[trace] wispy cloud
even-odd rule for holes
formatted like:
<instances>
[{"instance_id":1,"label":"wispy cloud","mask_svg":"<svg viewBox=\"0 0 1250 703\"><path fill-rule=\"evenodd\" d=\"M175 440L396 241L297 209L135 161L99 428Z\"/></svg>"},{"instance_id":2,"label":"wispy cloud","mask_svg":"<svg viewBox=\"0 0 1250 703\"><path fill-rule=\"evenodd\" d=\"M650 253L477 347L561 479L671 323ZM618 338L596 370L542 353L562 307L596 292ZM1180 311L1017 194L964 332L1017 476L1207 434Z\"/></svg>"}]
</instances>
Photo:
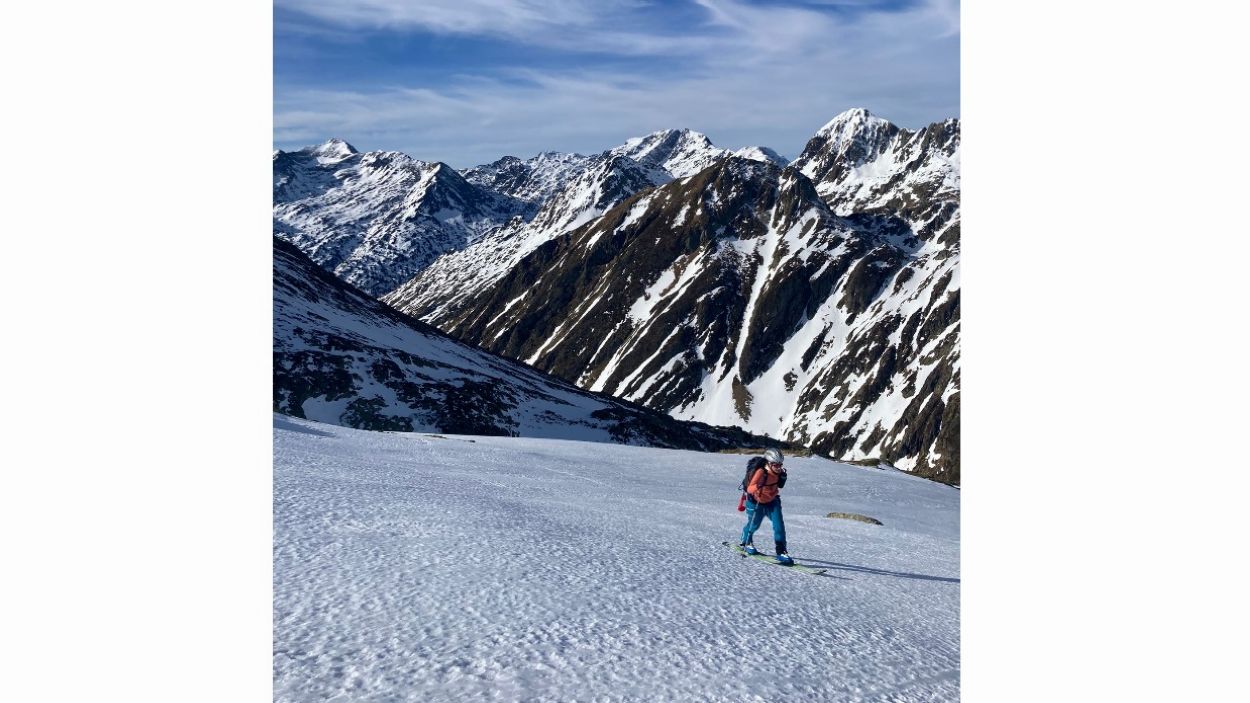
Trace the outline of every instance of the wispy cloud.
<instances>
[{"instance_id":1,"label":"wispy cloud","mask_svg":"<svg viewBox=\"0 0 1250 703\"><path fill-rule=\"evenodd\" d=\"M275 6L297 11L341 26L353 28L422 28L435 31L465 33L493 33L518 35L545 26L559 26L589 24L594 16L588 3L572 0L554 0L550 2L537 2L527 0L275 0Z\"/></svg>"},{"instance_id":2,"label":"wispy cloud","mask_svg":"<svg viewBox=\"0 0 1250 703\"><path fill-rule=\"evenodd\" d=\"M602 29L633 15L630 11L638 9L639 3L578 0L275 0L275 6L318 19L345 30L421 30L435 33L486 36L512 39L528 43L567 45L594 42L583 37L589 33L592 37L611 36L616 31Z\"/></svg>"},{"instance_id":3,"label":"wispy cloud","mask_svg":"<svg viewBox=\"0 0 1250 703\"><path fill-rule=\"evenodd\" d=\"M397 0L278 0L279 5L353 31L427 32L443 35L498 38L506 47L495 64L468 69L449 64L438 80L407 81L401 76L382 84L308 86L275 76L275 143L286 148L340 135L362 148L390 148L464 167L509 153L525 157L543 149L599 151L632 136L669 127L690 127L706 133L721 146L768 145L793 157L810 134L839 110L861 105L904 125L915 126L958 114L958 4L941 0L903 4L898 2L759 4L735 0L701 0L680 8L676 4L562 2L541 4L473 0L404 3ZM569 53L567 64L534 66L527 61L526 46Z\"/></svg>"}]
</instances>

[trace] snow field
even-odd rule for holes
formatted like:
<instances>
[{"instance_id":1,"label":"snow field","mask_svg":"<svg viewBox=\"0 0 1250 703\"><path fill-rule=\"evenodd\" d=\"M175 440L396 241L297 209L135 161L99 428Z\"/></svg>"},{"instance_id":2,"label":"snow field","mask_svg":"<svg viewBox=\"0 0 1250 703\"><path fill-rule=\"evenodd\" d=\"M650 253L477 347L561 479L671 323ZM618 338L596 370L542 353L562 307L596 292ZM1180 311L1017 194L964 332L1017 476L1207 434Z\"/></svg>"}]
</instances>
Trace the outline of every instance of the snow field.
<instances>
[{"instance_id":1,"label":"snow field","mask_svg":"<svg viewBox=\"0 0 1250 703\"><path fill-rule=\"evenodd\" d=\"M719 542L736 539L745 516L735 510L745 457L572 441L366 432L274 415L274 690L276 701L526 700L531 701L747 701L782 700L911 701L956 700L959 695L959 491L898 472L842 465L821 459L789 459L791 477L783 496L790 551L798 562L829 568L827 576L814 577L738 557ZM883 521L884 527L822 517L832 511L863 513ZM771 553L771 528L766 520L755 541Z\"/></svg>"}]
</instances>

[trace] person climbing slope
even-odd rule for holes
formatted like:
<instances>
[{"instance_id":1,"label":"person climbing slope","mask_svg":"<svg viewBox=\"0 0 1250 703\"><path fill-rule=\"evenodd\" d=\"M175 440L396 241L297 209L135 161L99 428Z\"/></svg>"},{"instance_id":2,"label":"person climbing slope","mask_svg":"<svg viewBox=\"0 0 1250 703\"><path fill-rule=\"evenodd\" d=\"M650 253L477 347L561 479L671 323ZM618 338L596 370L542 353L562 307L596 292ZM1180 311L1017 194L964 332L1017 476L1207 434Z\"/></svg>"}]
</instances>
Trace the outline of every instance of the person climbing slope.
<instances>
[{"instance_id":1,"label":"person climbing slope","mask_svg":"<svg viewBox=\"0 0 1250 703\"><path fill-rule=\"evenodd\" d=\"M785 530L780 495L780 489L784 486L787 476L784 467L784 457L778 449L769 448L764 455L766 462L764 467L756 470L748 482L746 488L748 496L746 503L747 521L743 528L740 544L746 553L754 555L759 553L753 545L753 536L766 515L772 523L776 552L776 560L779 564L790 565L794 563L787 551Z\"/></svg>"}]
</instances>

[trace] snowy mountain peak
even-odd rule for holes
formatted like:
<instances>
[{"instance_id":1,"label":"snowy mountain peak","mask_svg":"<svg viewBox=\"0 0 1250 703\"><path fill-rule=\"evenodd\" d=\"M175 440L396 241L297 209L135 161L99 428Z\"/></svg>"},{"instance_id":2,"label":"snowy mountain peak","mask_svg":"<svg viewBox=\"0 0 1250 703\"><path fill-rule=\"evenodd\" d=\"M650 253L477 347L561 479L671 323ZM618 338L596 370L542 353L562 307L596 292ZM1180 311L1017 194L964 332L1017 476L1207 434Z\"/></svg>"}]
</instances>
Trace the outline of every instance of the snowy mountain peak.
<instances>
[{"instance_id":1,"label":"snowy mountain peak","mask_svg":"<svg viewBox=\"0 0 1250 703\"><path fill-rule=\"evenodd\" d=\"M336 138L332 138L321 144L307 147L299 151L324 159L343 159L359 153L354 147L342 139Z\"/></svg>"},{"instance_id":2,"label":"snowy mountain peak","mask_svg":"<svg viewBox=\"0 0 1250 703\"><path fill-rule=\"evenodd\" d=\"M873 161L890 148L891 142L905 131L886 120L875 116L863 108L853 108L839 114L823 126L809 141L800 156L792 163L809 177L818 182L826 180L831 172L835 178L842 178L849 170Z\"/></svg>"},{"instance_id":3,"label":"snowy mountain peak","mask_svg":"<svg viewBox=\"0 0 1250 703\"><path fill-rule=\"evenodd\" d=\"M578 153L569 153L557 151L542 151L534 157L534 161L545 162L553 162L580 161L586 157Z\"/></svg>"},{"instance_id":4,"label":"snowy mountain peak","mask_svg":"<svg viewBox=\"0 0 1250 703\"><path fill-rule=\"evenodd\" d=\"M466 180L480 187L489 189L524 203L523 218L528 220L556 193L560 191L584 167L587 157L578 154L547 151L525 160L512 156L505 156L491 163L469 168L459 172Z\"/></svg>"},{"instance_id":5,"label":"snowy mountain peak","mask_svg":"<svg viewBox=\"0 0 1250 703\"><path fill-rule=\"evenodd\" d=\"M431 176L441 176L453 178L453 182L463 180L463 176L452 167L443 162L434 162L429 165L429 172Z\"/></svg>"},{"instance_id":6,"label":"snowy mountain peak","mask_svg":"<svg viewBox=\"0 0 1250 703\"><path fill-rule=\"evenodd\" d=\"M790 161L775 151L767 147L757 146L751 146L739 149L733 152L733 156L759 161L773 163L780 166L786 166Z\"/></svg>"},{"instance_id":7,"label":"snowy mountain peak","mask_svg":"<svg viewBox=\"0 0 1250 703\"><path fill-rule=\"evenodd\" d=\"M688 129L677 129L660 130L644 136L628 139L625 143L624 147L643 147L647 149L652 149L676 142L691 142L701 145L712 146L711 142L704 134Z\"/></svg>"},{"instance_id":8,"label":"snowy mountain peak","mask_svg":"<svg viewBox=\"0 0 1250 703\"><path fill-rule=\"evenodd\" d=\"M273 160L274 188L274 233L301 248L321 266L372 295L380 295L403 283L446 251L459 250L510 220L520 209L520 205L496 191L474 185L445 163L420 161L398 151L374 151L359 153L343 140L335 139L289 154L278 153Z\"/></svg>"},{"instance_id":9,"label":"snowy mountain peak","mask_svg":"<svg viewBox=\"0 0 1250 703\"><path fill-rule=\"evenodd\" d=\"M814 140L823 140L826 144L826 148L838 153L852 162L861 160L877 151L898 132L899 128L886 120L872 115L867 109L855 108L841 113L829 122L815 135Z\"/></svg>"},{"instance_id":10,"label":"snowy mountain peak","mask_svg":"<svg viewBox=\"0 0 1250 703\"><path fill-rule=\"evenodd\" d=\"M642 137L631 138L622 145L611 150L612 154L626 156L641 164L663 168L675 178L682 178L701 171L730 152L717 147L703 134L687 129L674 130L661 130Z\"/></svg>"},{"instance_id":11,"label":"snowy mountain peak","mask_svg":"<svg viewBox=\"0 0 1250 703\"><path fill-rule=\"evenodd\" d=\"M719 166L736 170L748 174L752 177L763 177L771 179L775 179L780 172L787 167L788 163L779 163L771 159L759 159L744 155L733 153L728 153Z\"/></svg>"},{"instance_id":12,"label":"snowy mountain peak","mask_svg":"<svg viewBox=\"0 0 1250 703\"><path fill-rule=\"evenodd\" d=\"M877 125L890 125L888 121L875 116L865 108L851 108L837 115L827 123L817 132L817 136L821 136L837 134L852 134L865 128Z\"/></svg>"}]
</instances>

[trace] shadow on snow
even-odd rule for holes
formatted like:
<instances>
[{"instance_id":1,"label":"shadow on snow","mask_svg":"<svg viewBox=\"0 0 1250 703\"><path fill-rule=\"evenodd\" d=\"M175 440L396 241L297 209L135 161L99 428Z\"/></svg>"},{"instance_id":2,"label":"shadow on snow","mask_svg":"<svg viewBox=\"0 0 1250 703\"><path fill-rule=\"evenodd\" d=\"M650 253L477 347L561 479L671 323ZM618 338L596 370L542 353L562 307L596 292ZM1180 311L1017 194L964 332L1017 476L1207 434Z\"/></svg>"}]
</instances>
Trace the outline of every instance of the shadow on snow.
<instances>
[{"instance_id":1,"label":"shadow on snow","mask_svg":"<svg viewBox=\"0 0 1250 703\"><path fill-rule=\"evenodd\" d=\"M957 578L926 575L892 571L812 559L805 559L801 561L796 559L795 563L814 568L832 568L847 571L919 580L933 581L958 584L961 580Z\"/></svg>"}]
</instances>

